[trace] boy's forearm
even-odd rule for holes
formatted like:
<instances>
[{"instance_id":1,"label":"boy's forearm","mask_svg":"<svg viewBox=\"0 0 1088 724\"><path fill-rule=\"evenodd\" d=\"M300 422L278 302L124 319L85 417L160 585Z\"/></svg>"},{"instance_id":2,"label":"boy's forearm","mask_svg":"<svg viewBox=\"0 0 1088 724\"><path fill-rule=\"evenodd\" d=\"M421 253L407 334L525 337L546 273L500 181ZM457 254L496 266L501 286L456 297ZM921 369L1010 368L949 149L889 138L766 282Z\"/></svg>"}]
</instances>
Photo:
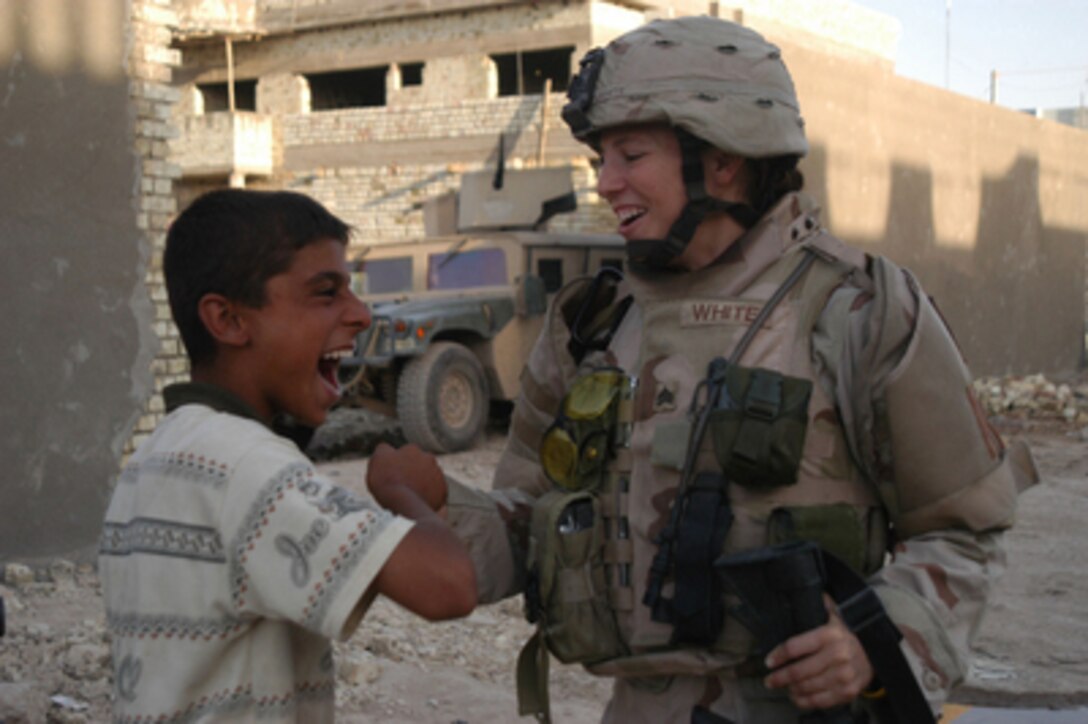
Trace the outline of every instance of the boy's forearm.
<instances>
[{"instance_id":1,"label":"boy's forearm","mask_svg":"<svg viewBox=\"0 0 1088 724\"><path fill-rule=\"evenodd\" d=\"M473 610L477 602L475 573L465 547L444 522L413 490L404 486L396 485L384 488L376 498L378 502L392 512L415 521L415 526L398 546L378 577L377 590L417 614L429 619L438 620L465 616Z\"/></svg>"}]
</instances>

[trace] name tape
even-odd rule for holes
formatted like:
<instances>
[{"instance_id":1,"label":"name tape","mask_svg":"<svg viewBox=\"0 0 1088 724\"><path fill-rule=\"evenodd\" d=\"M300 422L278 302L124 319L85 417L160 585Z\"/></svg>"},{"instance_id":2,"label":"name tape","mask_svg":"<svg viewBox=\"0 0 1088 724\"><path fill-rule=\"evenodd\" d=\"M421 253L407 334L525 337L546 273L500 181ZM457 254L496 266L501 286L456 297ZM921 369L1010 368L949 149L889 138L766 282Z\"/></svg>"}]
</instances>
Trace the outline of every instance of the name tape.
<instances>
[{"instance_id":1,"label":"name tape","mask_svg":"<svg viewBox=\"0 0 1088 724\"><path fill-rule=\"evenodd\" d=\"M685 327L721 325L741 325L746 326L754 322L762 308L761 304L741 301L701 300L692 300L684 303L681 308L681 325Z\"/></svg>"}]
</instances>

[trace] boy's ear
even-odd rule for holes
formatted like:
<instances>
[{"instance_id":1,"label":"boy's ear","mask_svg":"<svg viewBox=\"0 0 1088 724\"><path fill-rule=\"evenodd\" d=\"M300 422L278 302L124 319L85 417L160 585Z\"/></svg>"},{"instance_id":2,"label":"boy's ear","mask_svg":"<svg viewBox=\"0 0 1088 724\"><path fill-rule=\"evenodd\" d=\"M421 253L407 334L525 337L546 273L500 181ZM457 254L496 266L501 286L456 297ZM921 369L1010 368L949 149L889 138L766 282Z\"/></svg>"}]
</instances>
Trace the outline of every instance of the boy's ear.
<instances>
[{"instance_id":1,"label":"boy's ear","mask_svg":"<svg viewBox=\"0 0 1088 724\"><path fill-rule=\"evenodd\" d=\"M238 303L216 293L208 293L202 297L198 303L198 310L200 318L208 332L217 343L229 346L241 347L249 342L249 333L244 317L240 312Z\"/></svg>"}]
</instances>

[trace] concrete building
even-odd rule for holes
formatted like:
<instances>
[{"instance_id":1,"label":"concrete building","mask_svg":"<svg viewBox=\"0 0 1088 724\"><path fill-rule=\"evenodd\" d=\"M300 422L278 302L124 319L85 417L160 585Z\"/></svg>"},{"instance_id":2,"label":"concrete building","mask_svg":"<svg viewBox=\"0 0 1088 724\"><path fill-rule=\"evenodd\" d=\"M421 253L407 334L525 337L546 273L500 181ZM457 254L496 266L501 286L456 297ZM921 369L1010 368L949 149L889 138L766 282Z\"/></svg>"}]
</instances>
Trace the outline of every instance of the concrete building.
<instances>
[{"instance_id":1,"label":"concrete building","mask_svg":"<svg viewBox=\"0 0 1088 724\"><path fill-rule=\"evenodd\" d=\"M169 314L161 273L163 233L176 212L202 190L230 184L310 193L357 227L359 244L423 233L423 199L456 188L460 173L495 163L501 136L508 164L574 166L580 211L556 219L553 228L607 230L615 222L593 194L595 177L584 148L572 142L559 118L565 86L582 52L654 17L707 12L748 24L779 44L796 80L813 150L803 164L810 191L824 203L828 227L848 240L913 267L940 303L976 373L1071 372L1081 365L1084 347L1085 243L1088 238L1088 132L1005 110L894 76L897 22L842 0L672 0L521 0L0 0L0 73L9 80L0 100L0 228L8 258L2 277L9 299L2 322L10 353L1 359L0 442L10 474L0 486L0 561L81 551L92 555L112 482L125 450L148 434L162 412L161 387L187 376L187 364Z\"/></svg>"},{"instance_id":2,"label":"concrete building","mask_svg":"<svg viewBox=\"0 0 1088 724\"><path fill-rule=\"evenodd\" d=\"M27 559L77 551L92 555L118 464L136 423L149 426L162 408L152 379L178 352L155 305L163 295L157 269L165 230L176 209L172 183L181 171L167 161L167 140L175 133L170 108L179 93L168 85L180 52L170 47L176 17L167 0L74 0L62 3L33 0L0 0L0 132L0 234L4 256L0 277L5 296L0 328L6 351L0 358L0 448L5 471L0 487L0 560Z\"/></svg>"},{"instance_id":3,"label":"concrete building","mask_svg":"<svg viewBox=\"0 0 1088 724\"><path fill-rule=\"evenodd\" d=\"M1088 130L1088 107L1083 104L1078 106L1061 108L1038 108L1026 110L1025 112L1038 118L1044 118L1078 128Z\"/></svg>"}]
</instances>

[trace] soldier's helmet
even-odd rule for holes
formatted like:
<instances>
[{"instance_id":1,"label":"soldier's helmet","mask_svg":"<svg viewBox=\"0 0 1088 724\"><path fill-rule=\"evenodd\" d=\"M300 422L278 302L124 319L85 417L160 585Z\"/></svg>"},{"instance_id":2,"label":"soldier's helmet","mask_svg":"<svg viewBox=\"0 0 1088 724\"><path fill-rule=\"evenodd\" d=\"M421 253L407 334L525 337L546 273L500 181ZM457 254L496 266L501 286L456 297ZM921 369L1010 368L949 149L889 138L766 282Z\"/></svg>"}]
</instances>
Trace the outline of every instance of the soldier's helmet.
<instances>
[{"instance_id":1,"label":"soldier's helmet","mask_svg":"<svg viewBox=\"0 0 1088 724\"><path fill-rule=\"evenodd\" d=\"M592 145L601 130L621 125L662 122L681 129L726 152L749 158L764 158L788 155L803 156L809 151L794 85L778 48L752 30L724 20L703 16L654 21L623 35L604 47L587 52L568 92L569 101L561 113L575 137Z\"/></svg>"}]
</instances>

